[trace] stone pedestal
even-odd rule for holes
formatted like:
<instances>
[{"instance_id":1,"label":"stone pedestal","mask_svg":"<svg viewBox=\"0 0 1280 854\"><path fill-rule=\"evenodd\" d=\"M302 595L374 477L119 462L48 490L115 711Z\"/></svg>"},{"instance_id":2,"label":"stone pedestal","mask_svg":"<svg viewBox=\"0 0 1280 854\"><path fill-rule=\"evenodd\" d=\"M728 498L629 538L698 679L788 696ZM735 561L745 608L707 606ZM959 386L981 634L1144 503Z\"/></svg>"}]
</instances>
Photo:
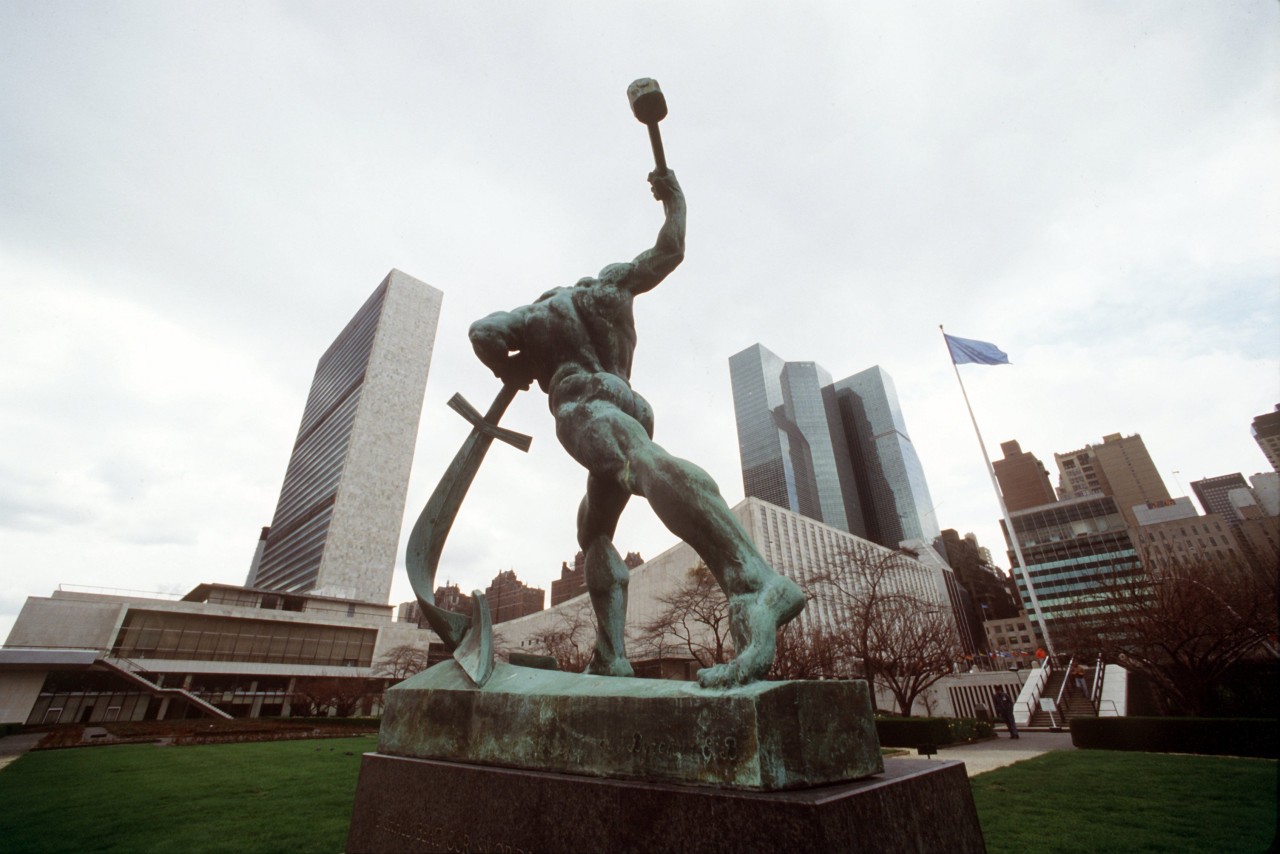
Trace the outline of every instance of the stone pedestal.
<instances>
[{"instance_id":1,"label":"stone pedestal","mask_svg":"<svg viewBox=\"0 0 1280 854\"><path fill-rule=\"evenodd\" d=\"M375 753L364 755L347 849L350 854L392 854L416 852L679 852L683 854L748 854L774 852L985 852L985 848L963 763L886 760L883 774L854 782L775 792L757 792L607 779L387 756Z\"/></svg>"},{"instance_id":2,"label":"stone pedestal","mask_svg":"<svg viewBox=\"0 0 1280 854\"><path fill-rule=\"evenodd\" d=\"M455 662L447 660L387 691L377 751L363 757L347 851L362 852L693 852L840 851L968 852L985 850L963 764L883 761L865 682L759 682L726 691L706 691L694 683L571 674L497 664L490 680L478 689Z\"/></svg>"},{"instance_id":3,"label":"stone pedestal","mask_svg":"<svg viewBox=\"0 0 1280 854\"><path fill-rule=\"evenodd\" d=\"M594 776L761 790L781 790L863 778L879 772L882 766L867 687L862 681L758 682L725 691L706 690L691 682L582 675L498 664L488 682L477 690L455 661L445 661L393 687L386 694L378 744L379 754Z\"/></svg>"}]
</instances>

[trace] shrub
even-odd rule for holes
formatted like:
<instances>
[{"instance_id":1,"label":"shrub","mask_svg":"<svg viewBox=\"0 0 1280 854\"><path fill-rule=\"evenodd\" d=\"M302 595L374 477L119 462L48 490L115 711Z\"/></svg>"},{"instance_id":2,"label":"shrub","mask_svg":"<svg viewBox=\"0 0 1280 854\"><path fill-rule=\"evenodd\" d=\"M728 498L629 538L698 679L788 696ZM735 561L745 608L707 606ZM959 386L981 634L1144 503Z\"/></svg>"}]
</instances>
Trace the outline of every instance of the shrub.
<instances>
[{"instance_id":1,"label":"shrub","mask_svg":"<svg viewBox=\"0 0 1280 854\"><path fill-rule=\"evenodd\" d=\"M1074 718L1070 723L1073 745L1079 748L1275 758L1280 758L1280 741L1277 737L1278 723L1276 719L1240 718L1123 717L1119 718Z\"/></svg>"},{"instance_id":2,"label":"shrub","mask_svg":"<svg viewBox=\"0 0 1280 854\"><path fill-rule=\"evenodd\" d=\"M939 745L948 743L950 739L949 726L944 718L896 718L880 717L876 719L877 733L881 746L915 748L924 744Z\"/></svg>"},{"instance_id":3,"label":"shrub","mask_svg":"<svg viewBox=\"0 0 1280 854\"><path fill-rule=\"evenodd\" d=\"M966 742L986 739L995 735L994 723L989 720L980 720L972 718L947 718L950 734L950 742Z\"/></svg>"}]
</instances>

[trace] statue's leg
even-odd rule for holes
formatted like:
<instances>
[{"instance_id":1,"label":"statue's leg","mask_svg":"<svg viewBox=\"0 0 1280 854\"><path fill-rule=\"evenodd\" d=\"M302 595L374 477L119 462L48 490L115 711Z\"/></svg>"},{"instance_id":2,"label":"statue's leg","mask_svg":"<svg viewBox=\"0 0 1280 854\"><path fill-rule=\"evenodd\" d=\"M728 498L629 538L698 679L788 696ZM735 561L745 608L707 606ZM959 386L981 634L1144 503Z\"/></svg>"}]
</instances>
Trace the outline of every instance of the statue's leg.
<instances>
[{"instance_id":1,"label":"statue's leg","mask_svg":"<svg viewBox=\"0 0 1280 854\"><path fill-rule=\"evenodd\" d=\"M797 616L805 604L803 593L793 581L777 573L766 563L722 497L714 481L698 466L669 454L650 440L633 446L629 473L639 493L647 498L664 525L692 546L715 576L729 601L731 630L735 641L736 655L732 661L699 671L698 678L703 687L727 687L761 679L768 671L774 659L777 628Z\"/></svg>"},{"instance_id":2,"label":"statue's leg","mask_svg":"<svg viewBox=\"0 0 1280 854\"><path fill-rule=\"evenodd\" d=\"M595 648L586 672L600 675L633 676L633 670L625 656L625 627L629 571L612 542L618 520L630 496L612 480L591 475L588 479L587 493L580 506L578 516L578 540L585 553L586 584L596 616L597 632Z\"/></svg>"},{"instance_id":3,"label":"statue's leg","mask_svg":"<svg viewBox=\"0 0 1280 854\"><path fill-rule=\"evenodd\" d=\"M733 661L700 671L699 682L707 687L725 687L762 679L773 663L777 628L795 617L804 606L803 593L795 583L774 571L764 560L720 494L712 478L696 465L672 456L654 442L647 406L635 406L637 419L607 400L566 400L556 405L557 434L566 450L591 472L587 497L579 518L579 539L585 550L601 536L610 541L626 494L645 496L664 525L699 553L729 600L731 628L735 638L737 655ZM616 573L604 560L611 551L601 548L600 595L592 591L601 636L617 647L598 646L592 666L607 667L624 660L621 631L609 639L610 615L620 614L619 625L625 618L625 587L615 588L604 580ZM602 594L607 588L620 593L615 601ZM614 496L616 510L605 496Z\"/></svg>"}]
</instances>

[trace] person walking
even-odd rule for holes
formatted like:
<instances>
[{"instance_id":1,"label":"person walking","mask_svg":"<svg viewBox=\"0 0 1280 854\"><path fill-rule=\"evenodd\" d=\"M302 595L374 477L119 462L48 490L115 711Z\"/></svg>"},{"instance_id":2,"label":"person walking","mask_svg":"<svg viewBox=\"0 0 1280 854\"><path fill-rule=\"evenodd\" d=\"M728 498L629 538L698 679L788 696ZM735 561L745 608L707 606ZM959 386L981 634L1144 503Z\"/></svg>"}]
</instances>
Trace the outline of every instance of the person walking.
<instances>
[{"instance_id":1,"label":"person walking","mask_svg":"<svg viewBox=\"0 0 1280 854\"><path fill-rule=\"evenodd\" d=\"M1003 720L1009 731L1011 739L1018 739L1019 735L1014 717L1014 701L1002 686L996 686L993 696L993 706L998 717Z\"/></svg>"},{"instance_id":2,"label":"person walking","mask_svg":"<svg viewBox=\"0 0 1280 854\"><path fill-rule=\"evenodd\" d=\"M1070 669L1069 673L1073 687L1078 694L1082 697L1088 699L1088 691L1086 679L1088 673L1082 664L1078 663L1074 663Z\"/></svg>"}]
</instances>

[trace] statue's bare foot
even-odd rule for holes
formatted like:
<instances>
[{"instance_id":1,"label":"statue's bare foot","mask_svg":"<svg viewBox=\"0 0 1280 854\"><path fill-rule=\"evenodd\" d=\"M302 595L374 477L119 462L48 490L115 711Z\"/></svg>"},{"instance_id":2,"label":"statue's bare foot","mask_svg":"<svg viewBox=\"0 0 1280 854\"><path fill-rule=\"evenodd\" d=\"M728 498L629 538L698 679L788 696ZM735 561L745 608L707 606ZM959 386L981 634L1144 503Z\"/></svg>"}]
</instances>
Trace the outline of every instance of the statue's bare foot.
<instances>
[{"instance_id":1,"label":"statue's bare foot","mask_svg":"<svg viewBox=\"0 0 1280 854\"><path fill-rule=\"evenodd\" d=\"M585 671L587 674L623 677L634 677L634 671L631 664L626 658L618 657L605 657L596 649Z\"/></svg>"},{"instance_id":2,"label":"statue's bare foot","mask_svg":"<svg viewBox=\"0 0 1280 854\"><path fill-rule=\"evenodd\" d=\"M776 574L759 593L734 596L730 603L730 620L733 625L735 638L746 642L732 661L698 671L698 681L703 688L726 688L749 683L762 678L768 671L774 660L777 629L800 613L804 605L804 594L792 580Z\"/></svg>"}]
</instances>

